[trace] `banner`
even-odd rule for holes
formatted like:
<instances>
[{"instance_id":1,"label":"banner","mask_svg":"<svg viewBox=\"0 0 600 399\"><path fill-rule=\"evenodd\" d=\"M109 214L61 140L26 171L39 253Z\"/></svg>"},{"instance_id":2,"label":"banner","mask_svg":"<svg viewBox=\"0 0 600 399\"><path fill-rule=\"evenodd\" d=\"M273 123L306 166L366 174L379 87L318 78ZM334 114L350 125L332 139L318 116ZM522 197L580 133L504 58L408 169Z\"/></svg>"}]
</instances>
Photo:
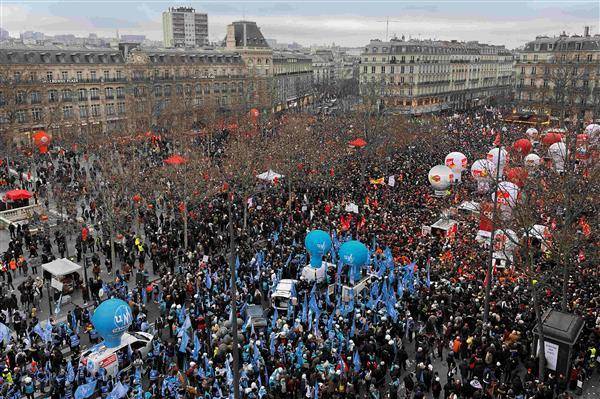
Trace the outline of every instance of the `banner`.
<instances>
[{"instance_id":1,"label":"banner","mask_svg":"<svg viewBox=\"0 0 600 399\"><path fill-rule=\"evenodd\" d=\"M487 237L491 237L491 233L493 228L492 217L493 205L489 202L482 202L480 210L480 219L478 233L479 236Z\"/></svg>"}]
</instances>

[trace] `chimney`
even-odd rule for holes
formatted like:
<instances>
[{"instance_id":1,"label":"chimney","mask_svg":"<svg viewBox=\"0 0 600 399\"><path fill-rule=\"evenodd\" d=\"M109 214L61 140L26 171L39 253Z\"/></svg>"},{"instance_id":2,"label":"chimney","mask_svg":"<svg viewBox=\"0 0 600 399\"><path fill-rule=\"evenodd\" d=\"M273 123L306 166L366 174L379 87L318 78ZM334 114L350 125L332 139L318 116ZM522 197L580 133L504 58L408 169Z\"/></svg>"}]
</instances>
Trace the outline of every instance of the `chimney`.
<instances>
[{"instance_id":1,"label":"chimney","mask_svg":"<svg viewBox=\"0 0 600 399\"><path fill-rule=\"evenodd\" d=\"M590 28L589 26L585 26L584 29L584 37L589 37L590 35Z\"/></svg>"}]
</instances>

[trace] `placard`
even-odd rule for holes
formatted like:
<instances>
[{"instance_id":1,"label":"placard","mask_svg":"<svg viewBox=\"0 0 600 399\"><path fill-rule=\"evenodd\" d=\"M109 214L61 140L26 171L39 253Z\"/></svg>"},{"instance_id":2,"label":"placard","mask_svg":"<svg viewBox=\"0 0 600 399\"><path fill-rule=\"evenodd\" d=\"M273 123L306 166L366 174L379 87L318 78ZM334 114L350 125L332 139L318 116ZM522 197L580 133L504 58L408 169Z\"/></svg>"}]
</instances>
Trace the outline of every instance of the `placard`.
<instances>
[{"instance_id":1,"label":"placard","mask_svg":"<svg viewBox=\"0 0 600 399\"><path fill-rule=\"evenodd\" d=\"M51 281L51 287L55 288L56 289L60 292L62 292L63 288L63 283L62 283L58 280L54 278L52 278Z\"/></svg>"}]
</instances>

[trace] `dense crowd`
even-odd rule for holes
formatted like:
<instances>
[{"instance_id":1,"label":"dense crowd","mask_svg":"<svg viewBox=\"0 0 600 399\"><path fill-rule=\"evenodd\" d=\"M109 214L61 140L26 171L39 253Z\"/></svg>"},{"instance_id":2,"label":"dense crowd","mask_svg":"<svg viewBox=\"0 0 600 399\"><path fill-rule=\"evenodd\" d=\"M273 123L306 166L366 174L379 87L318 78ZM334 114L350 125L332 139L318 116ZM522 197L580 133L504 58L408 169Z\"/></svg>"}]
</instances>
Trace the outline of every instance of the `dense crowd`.
<instances>
[{"instance_id":1,"label":"dense crowd","mask_svg":"<svg viewBox=\"0 0 600 399\"><path fill-rule=\"evenodd\" d=\"M533 345L536 320L530 286L518 267L496 271L492 279L489 323L482 322L488 252L476 243L477 221L462 219L454 238L423 234L422 225L436 221L443 209L467 199L482 200L469 176L445 198L434 197L426 178L429 167L442 162L448 152L459 149L471 160L484 157L504 125L494 111L425 119L411 123L442 126L435 143L414 143L397 150L386 162L387 174L395 176L395 186L364 183L360 178L366 158L349 156L330 187L298 183L292 201L284 185L273 184L253 196L244 229L242 200L235 201L231 215L235 223L237 308L239 323L240 394L244 398L454 398L541 398L570 397L580 383L597 380L600 343L600 283L598 267L578 262L571 272L568 310L584 318L584 328L572 353L572 369L566 376L549 370L540 378ZM233 389L233 372L228 244L229 213L226 194L205 200L188 227L190 248L184 248L183 225L175 207L161 197L139 212L140 227L124 232L116 245L117 263L113 266L102 209L97 206L99 192L85 182L99 178L98 166L79 153L66 151L48 158L5 161L21 174L35 169L35 184L22 177L10 183L31 189L49 205L55 183L70 187L81 197L77 207L68 211L90 227L84 238L77 233L76 261L90 255L90 280L80 283L84 304L69 311L64 319L56 314L49 326L37 316L46 291L38 266L68 253L67 230L31 235L27 227L11 230L8 249L3 253L1 318L12 335L3 333L0 398L37 397L42 393L53 398L84 398L81 387L93 385L94 397L205 398L229 397ZM306 234L315 227L332 233L335 249L349 237L368 244L372 259L364 272L377 276L359 296L343 303L339 289L329 296L323 287L298 278L308 259L303 245ZM81 339L95 344L100 339L89 321L94 308L102 299L116 296L128 302L133 310L132 331L151 331L155 338L147 356L132 348L119 352L120 374L90 373L79 361ZM296 290L297 303L284 311L273 310L269 297L281 279L299 279ZM159 139L138 149L150 165L159 163L171 152L169 144ZM542 299L544 308L561 306L560 289L548 284ZM255 325L245 311L253 304L265 308L266 327ZM507 142L523 136L523 127L510 125L503 138ZM133 282L137 270L157 278L141 285ZM347 270L333 268L327 279L333 285ZM359 214L345 211L350 202L360 205ZM369 163L366 172L379 178L378 169ZM16 288L13 282L18 275L28 276ZM541 269L547 260L537 258ZM590 240L598 240L595 230Z\"/></svg>"}]
</instances>

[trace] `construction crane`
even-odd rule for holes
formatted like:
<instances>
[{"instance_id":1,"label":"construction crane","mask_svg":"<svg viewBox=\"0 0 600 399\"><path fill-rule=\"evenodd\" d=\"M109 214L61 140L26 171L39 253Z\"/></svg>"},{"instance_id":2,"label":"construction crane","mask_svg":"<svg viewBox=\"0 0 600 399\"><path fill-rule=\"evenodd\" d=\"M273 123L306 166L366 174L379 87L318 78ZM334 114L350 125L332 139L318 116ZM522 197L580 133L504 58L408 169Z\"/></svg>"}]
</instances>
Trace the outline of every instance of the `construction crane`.
<instances>
[{"instance_id":1,"label":"construction crane","mask_svg":"<svg viewBox=\"0 0 600 399\"><path fill-rule=\"evenodd\" d=\"M389 24L390 22L395 23L400 23L401 21L394 20L390 20L389 17L386 17L386 20L380 21L375 21L381 23L385 22L386 24L386 33L385 40L387 43L388 39L389 29Z\"/></svg>"}]
</instances>

